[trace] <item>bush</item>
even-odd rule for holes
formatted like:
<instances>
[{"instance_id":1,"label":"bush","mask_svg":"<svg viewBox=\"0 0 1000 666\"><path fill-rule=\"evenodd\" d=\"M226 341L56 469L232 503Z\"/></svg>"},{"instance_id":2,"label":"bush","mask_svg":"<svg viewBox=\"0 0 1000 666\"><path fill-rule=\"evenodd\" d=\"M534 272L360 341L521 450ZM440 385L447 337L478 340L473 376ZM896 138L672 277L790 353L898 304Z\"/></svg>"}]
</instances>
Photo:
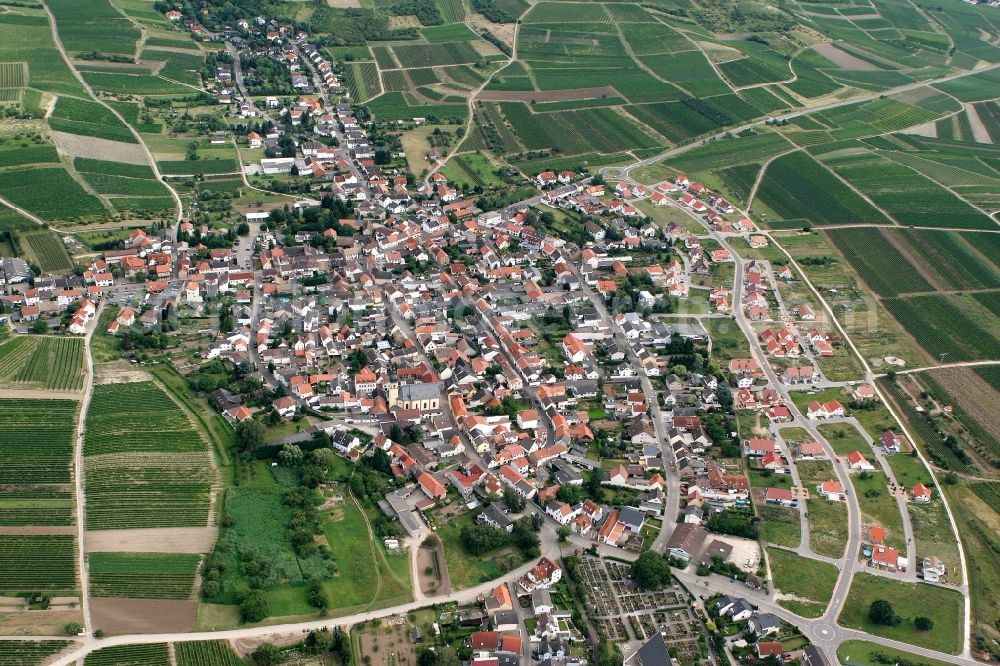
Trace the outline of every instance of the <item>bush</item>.
<instances>
[{"instance_id":1,"label":"bush","mask_svg":"<svg viewBox=\"0 0 1000 666\"><path fill-rule=\"evenodd\" d=\"M929 631L934 628L934 623L932 619L924 616L920 616L915 618L914 623L916 628L920 631Z\"/></svg>"}]
</instances>

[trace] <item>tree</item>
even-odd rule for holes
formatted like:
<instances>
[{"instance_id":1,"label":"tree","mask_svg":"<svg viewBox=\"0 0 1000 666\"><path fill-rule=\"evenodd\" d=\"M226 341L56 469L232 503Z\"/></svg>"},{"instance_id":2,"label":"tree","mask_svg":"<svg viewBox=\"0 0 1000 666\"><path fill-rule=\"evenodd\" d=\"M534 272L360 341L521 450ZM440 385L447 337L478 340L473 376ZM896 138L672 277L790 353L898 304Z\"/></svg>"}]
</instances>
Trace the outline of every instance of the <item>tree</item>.
<instances>
[{"instance_id":1,"label":"tree","mask_svg":"<svg viewBox=\"0 0 1000 666\"><path fill-rule=\"evenodd\" d=\"M420 649L417 658L417 666L461 666L462 662L455 651L451 648L446 646L439 646L433 649L424 647Z\"/></svg>"},{"instance_id":2,"label":"tree","mask_svg":"<svg viewBox=\"0 0 1000 666\"><path fill-rule=\"evenodd\" d=\"M504 502L510 511L514 513L519 513L525 509L525 501L512 487L506 486L503 491L503 498Z\"/></svg>"},{"instance_id":3,"label":"tree","mask_svg":"<svg viewBox=\"0 0 1000 666\"><path fill-rule=\"evenodd\" d=\"M253 452L264 443L264 437L265 431L263 425L254 419L248 419L239 423L235 429L236 441L238 448L242 451Z\"/></svg>"},{"instance_id":4,"label":"tree","mask_svg":"<svg viewBox=\"0 0 1000 666\"><path fill-rule=\"evenodd\" d=\"M568 539L572 531L568 526L562 525L557 530L558 541L561 543L565 543Z\"/></svg>"},{"instance_id":5,"label":"tree","mask_svg":"<svg viewBox=\"0 0 1000 666\"><path fill-rule=\"evenodd\" d=\"M932 619L924 616L917 616L914 621L915 627L920 631L929 631L934 628L934 623Z\"/></svg>"},{"instance_id":6,"label":"tree","mask_svg":"<svg viewBox=\"0 0 1000 666\"><path fill-rule=\"evenodd\" d=\"M567 504L575 505L581 502L584 497L583 487L570 484L565 484L559 487L557 494L557 499Z\"/></svg>"},{"instance_id":7,"label":"tree","mask_svg":"<svg viewBox=\"0 0 1000 666\"><path fill-rule=\"evenodd\" d=\"M264 642L251 654L253 662L259 666L271 666L278 664L282 661L282 655L280 649L272 643Z\"/></svg>"},{"instance_id":8,"label":"tree","mask_svg":"<svg viewBox=\"0 0 1000 666\"><path fill-rule=\"evenodd\" d=\"M670 568L666 557L654 551L650 550L641 554L631 567L631 575L641 589L659 589L668 583L671 577Z\"/></svg>"},{"instance_id":9,"label":"tree","mask_svg":"<svg viewBox=\"0 0 1000 666\"><path fill-rule=\"evenodd\" d=\"M71 636L78 635L83 628L81 624L74 622L69 622L64 627L64 634Z\"/></svg>"},{"instance_id":10,"label":"tree","mask_svg":"<svg viewBox=\"0 0 1000 666\"><path fill-rule=\"evenodd\" d=\"M295 444L285 443L278 455L279 462L286 467L296 467L301 465L304 461L305 456L301 448Z\"/></svg>"},{"instance_id":11,"label":"tree","mask_svg":"<svg viewBox=\"0 0 1000 666\"><path fill-rule=\"evenodd\" d=\"M43 319L40 318L35 320L29 329L29 332L37 334L44 334L48 332L49 328L47 322Z\"/></svg>"},{"instance_id":12,"label":"tree","mask_svg":"<svg viewBox=\"0 0 1000 666\"><path fill-rule=\"evenodd\" d=\"M868 617L870 621L876 624L887 626L895 626L901 623L901 619L895 612L890 602L883 599L877 599L870 604L868 613Z\"/></svg>"},{"instance_id":13,"label":"tree","mask_svg":"<svg viewBox=\"0 0 1000 666\"><path fill-rule=\"evenodd\" d=\"M240 611L242 622L258 622L266 618L269 612L266 598L262 592L258 590L253 590L246 593L240 605Z\"/></svg>"},{"instance_id":14,"label":"tree","mask_svg":"<svg viewBox=\"0 0 1000 666\"><path fill-rule=\"evenodd\" d=\"M329 600L323 587L317 580L310 583L307 598L309 604L318 609L320 612L325 614L329 606Z\"/></svg>"}]
</instances>

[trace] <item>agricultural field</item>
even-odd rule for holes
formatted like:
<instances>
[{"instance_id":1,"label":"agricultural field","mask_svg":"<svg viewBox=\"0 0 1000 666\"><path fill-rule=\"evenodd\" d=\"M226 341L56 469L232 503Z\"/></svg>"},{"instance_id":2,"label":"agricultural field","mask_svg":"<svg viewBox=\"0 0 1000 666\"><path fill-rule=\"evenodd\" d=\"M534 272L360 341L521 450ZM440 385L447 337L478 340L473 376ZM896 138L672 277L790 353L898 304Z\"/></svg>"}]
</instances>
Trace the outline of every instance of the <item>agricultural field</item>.
<instances>
[{"instance_id":1,"label":"agricultural field","mask_svg":"<svg viewBox=\"0 0 1000 666\"><path fill-rule=\"evenodd\" d=\"M110 111L103 105L93 101L63 96L59 96L48 121L51 129L75 134L131 143L138 142L130 130Z\"/></svg>"},{"instance_id":2,"label":"agricultural field","mask_svg":"<svg viewBox=\"0 0 1000 666\"><path fill-rule=\"evenodd\" d=\"M73 263L64 244L59 236L50 229L37 228L33 230L21 232L18 237L22 247L25 251L26 258L33 261L44 273L58 273L70 271L73 267Z\"/></svg>"},{"instance_id":3,"label":"agricultural field","mask_svg":"<svg viewBox=\"0 0 1000 666\"><path fill-rule=\"evenodd\" d=\"M67 535L0 535L0 592L7 596L16 596L23 593L74 594L76 586L76 573L74 563L74 537Z\"/></svg>"},{"instance_id":4,"label":"agricultural field","mask_svg":"<svg viewBox=\"0 0 1000 666\"><path fill-rule=\"evenodd\" d=\"M73 400L0 399L0 420L5 425L0 431L0 484L15 486L23 484L62 484L71 482L71 462L78 404Z\"/></svg>"},{"instance_id":5,"label":"agricultural field","mask_svg":"<svg viewBox=\"0 0 1000 666\"><path fill-rule=\"evenodd\" d=\"M883 303L900 323L932 357L946 358L949 362L989 359L1000 359L1000 318L986 310L968 295L923 295L913 297L884 299Z\"/></svg>"},{"instance_id":6,"label":"agricultural field","mask_svg":"<svg viewBox=\"0 0 1000 666\"><path fill-rule=\"evenodd\" d=\"M156 644L127 645L107 647L91 653L84 659L84 666L171 666L172 663L167 643L154 643Z\"/></svg>"},{"instance_id":7,"label":"agricultural field","mask_svg":"<svg viewBox=\"0 0 1000 666\"><path fill-rule=\"evenodd\" d=\"M0 389L49 389L59 391L77 391L83 387L83 341L79 338L61 338L42 336L15 336L0 343Z\"/></svg>"},{"instance_id":8,"label":"agricultural field","mask_svg":"<svg viewBox=\"0 0 1000 666\"><path fill-rule=\"evenodd\" d=\"M160 599L186 599L190 597L200 556L195 554L141 553L114 553L92 552L88 554L91 594L96 597L118 597Z\"/></svg>"},{"instance_id":9,"label":"agricultural field","mask_svg":"<svg viewBox=\"0 0 1000 666\"><path fill-rule=\"evenodd\" d=\"M204 526L208 519L209 491L214 475L206 445L195 430L184 411L155 385L149 382L97 385L87 416L87 437L84 444L87 521L89 529L107 529L166 526Z\"/></svg>"},{"instance_id":10,"label":"agricultural field","mask_svg":"<svg viewBox=\"0 0 1000 666\"><path fill-rule=\"evenodd\" d=\"M70 641L52 640L42 641L8 641L0 642L0 662L8 666L35 666L46 662L46 660L60 652L70 645Z\"/></svg>"},{"instance_id":11,"label":"agricultural field","mask_svg":"<svg viewBox=\"0 0 1000 666\"><path fill-rule=\"evenodd\" d=\"M9 486L6 490L0 491L0 526L20 526L31 525L35 526L68 525L74 524L72 491L61 489L69 486L40 485L34 486L24 485L22 486Z\"/></svg>"},{"instance_id":12,"label":"agricultural field","mask_svg":"<svg viewBox=\"0 0 1000 666\"><path fill-rule=\"evenodd\" d=\"M946 290L975 290L1000 288L1000 272L980 250L966 237L957 232L907 229L887 231L890 235L898 239L910 254L918 259L922 269L932 275L937 283L941 284Z\"/></svg>"},{"instance_id":13,"label":"agricultural field","mask_svg":"<svg viewBox=\"0 0 1000 666\"><path fill-rule=\"evenodd\" d=\"M131 21L114 8L109 0L53 0L47 3L55 17L60 39L67 51L79 54L98 52L104 54L134 55L140 34Z\"/></svg>"},{"instance_id":14,"label":"agricultural field","mask_svg":"<svg viewBox=\"0 0 1000 666\"><path fill-rule=\"evenodd\" d=\"M996 226L991 219L955 195L911 169L872 153L827 156L823 161L848 182L870 198L896 221L905 225L936 227L953 227L973 229L990 229Z\"/></svg>"},{"instance_id":15,"label":"agricultural field","mask_svg":"<svg viewBox=\"0 0 1000 666\"><path fill-rule=\"evenodd\" d=\"M235 653L228 643L224 641L214 641L205 640L175 643L174 648L176 660L176 666L243 666L246 662Z\"/></svg>"},{"instance_id":16,"label":"agricultural field","mask_svg":"<svg viewBox=\"0 0 1000 666\"><path fill-rule=\"evenodd\" d=\"M44 167L11 171L0 171L0 195L8 199L16 205L41 218L52 221L68 220L98 216L106 214L107 210L99 199L88 193L62 168ZM53 197L48 193L58 190L60 197ZM44 188L39 187L41 183L45 184Z\"/></svg>"},{"instance_id":17,"label":"agricultural field","mask_svg":"<svg viewBox=\"0 0 1000 666\"><path fill-rule=\"evenodd\" d=\"M896 296L901 293L929 292L934 290L931 284L922 276L920 272L892 243L884 234L882 230L877 228L830 229L826 233L846 261L852 266L871 289L877 294L884 297Z\"/></svg>"},{"instance_id":18,"label":"agricultural field","mask_svg":"<svg viewBox=\"0 0 1000 666\"><path fill-rule=\"evenodd\" d=\"M755 198L784 220L803 220L814 225L867 223L878 224L889 224L885 216L836 178L820 164L804 152L798 151L775 159L769 164Z\"/></svg>"}]
</instances>

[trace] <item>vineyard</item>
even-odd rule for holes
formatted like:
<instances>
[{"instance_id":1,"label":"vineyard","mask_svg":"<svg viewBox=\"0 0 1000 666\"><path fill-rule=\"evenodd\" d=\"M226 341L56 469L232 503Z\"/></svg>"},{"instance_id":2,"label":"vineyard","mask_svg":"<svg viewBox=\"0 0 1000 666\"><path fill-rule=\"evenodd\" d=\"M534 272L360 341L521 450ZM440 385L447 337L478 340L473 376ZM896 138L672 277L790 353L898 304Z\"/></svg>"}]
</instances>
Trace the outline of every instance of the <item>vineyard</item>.
<instances>
[{"instance_id":1,"label":"vineyard","mask_svg":"<svg viewBox=\"0 0 1000 666\"><path fill-rule=\"evenodd\" d=\"M994 435L976 419L963 408L961 401L954 398L935 376L936 371L922 373L921 378L930 393L941 403L951 405L952 409L952 417L959 422L967 435L972 438L971 444L978 454L987 460L995 461L1000 460L1000 443ZM943 370L942 374L947 374L949 370Z\"/></svg>"},{"instance_id":2,"label":"vineyard","mask_svg":"<svg viewBox=\"0 0 1000 666\"><path fill-rule=\"evenodd\" d=\"M191 554L145 553L97 553L88 554L91 592L95 597L118 597L164 599L187 599L191 593L200 556Z\"/></svg>"},{"instance_id":3,"label":"vineyard","mask_svg":"<svg viewBox=\"0 0 1000 666\"><path fill-rule=\"evenodd\" d=\"M229 644L223 641L193 641L189 642L175 643L174 647L177 666L242 666L246 663L230 648Z\"/></svg>"},{"instance_id":4,"label":"vineyard","mask_svg":"<svg viewBox=\"0 0 1000 666\"><path fill-rule=\"evenodd\" d=\"M19 88L25 86L25 63L21 62L4 62L0 64L0 88Z\"/></svg>"},{"instance_id":5,"label":"vineyard","mask_svg":"<svg viewBox=\"0 0 1000 666\"><path fill-rule=\"evenodd\" d=\"M872 200L879 207L901 223L907 225L977 229L988 229L996 227L991 219L955 195L912 169L872 153L852 154L834 157L825 161L835 172Z\"/></svg>"},{"instance_id":6,"label":"vineyard","mask_svg":"<svg viewBox=\"0 0 1000 666\"><path fill-rule=\"evenodd\" d=\"M98 650L86 656L84 660L84 666L172 666L167 643L156 643L154 644L113 646Z\"/></svg>"},{"instance_id":7,"label":"vineyard","mask_svg":"<svg viewBox=\"0 0 1000 666\"><path fill-rule=\"evenodd\" d=\"M12 486L0 491L0 525L9 526L34 525L38 526L69 525L73 524L73 501L71 492L51 486Z\"/></svg>"},{"instance_id":8,"label":"vineyard","mask_svg":"<svg viewBox=\"0 0 1000 666\"><path fill-rule=\"evenodd\" d=\"M53 640L44 641L6 641L0 642L0 662L6 666L35 666L46 662L47 658L60 652L69 645L69 641Z\"/></svg>"},{"instance_id":9,"label":"vineyard","mask_svg":"<svg viewBox=\"0 0 1000 666\"><path fill-rule=\"evenodd\" d=\"M51 229L37 229L21 233L21 242L25 245L27 250L35 259L39 267L43 272L54 273L71 270L73 263L61 239Z\"/></svg>"},{"instance_id":10,"label":"vineyard","mask_svg":"<svg viewBox=\"0 0 1000 666\"><path fill-rule=\"evenodd\" d=\"M878 228L846 228L827 231L828 237L869 287L880 296L895 296L902 293L933 291L933 287L921 275L913 265L891 242Z\"/></svg>"},{"instance_id":11,"label":"vineyard","mask_svg":"<svg viewBox=\"0 0 1000 666\"><path fill-rule=\"evenodd\" d=\"M74 565L74 537L67 535L0 535L0 592L13 596L18 594L36 592L73 594L76 584L76 577Z\"/></svg>"},{"instance_id":12,"label":"vineyard","mask_svg":"<svg viewBox=\"0 0 1000 666\"><path fill-rule=\"evenodd\" d=\"M77 391L83 387L83 341L78 338L65 338L22 336L17 336L0 345L0 387L28 389L42 388L63 391Z\"/></svg>"},{"instance_id":13,"label":"vineyard","mask_svg":"<svg viewBox=\"0 0 1000 666\"><path fill-rule=\"evenodd\" d=\"M0 423L4 424L0 431L0 484L26 484L69 483L75 420L77 405L76 401L60 400L0 399Z\"/></svg>"},{"instance_id":14,"label":"vineyard","mask_svg":"<svg viewBox=\"0 0 1000 666\"><path fill-rule=\"evenodd\" d=\"M127 453L86 457L85 474L87 525L89 529L113 529L182 526L203 526L207 524L212 471L207 453L191 454Z\"/></svg>"},{"instance_id":15,"label":"vineyard","mask_svg":"<svg viewBox=\"0 0 1000 666\"><path fill-rule=\"evenodd\" d=\"M185 414L169 396L153 382L138 382L101 385L95 386L87 418L87 430L83 455L90 456L103 454L129 452L192 452L205 450L205 444Z\"/></svg>"},{"instance_id":16,"label":"vineyard","mask_svg":"<svg viewBox=\"0 0 1000 666\"><path fill-rule=\"evenodd\" d=\"M905 229L890 231L904 245L910 255L916 257L923 268L935 275L940 283L949 289L959 290L968 289L994 289L1000 287L1000 271L979 255L972 244L965 242L961 235L955 232L946 231Z\"/></svg>"},{"instance_id":17,"label":"vineyard","mask_svg":"<svg viewBox=\"0 0 1000 666\"><path fill-rule=\"evenodd\" d=\"M1000 359L1000 339L986 330L968 315L968 307L953 301L951 296L941 295L927 295L914 297L884 299L883 303L897 320L930 355L937 357L945 354L949 362L968 360Z\"/></svg>"},{"instance_id":18,"label":"vineyard","mask_svg":"<svg viewBox=\"0 0 1000 666\"><path fill-rule=\"evenodd\" d=\"M991 507L993 511L1000 514L1000 482L975 482L968 485L969 489L978 497Z\"/></svg>"},{"instance_id":19,"label":"vineyard","mask_svg":"<svg viewBox=\"0 0 1000 666\"><path fill-rule=\"evenodd\" d=\"M803 152L796 151L773 161L768 167L757 194L758 199L784 219L805 219L816 225L860 223L888 224L886 217L836 178L825 168Z\"/></svg>"}]
</instances>

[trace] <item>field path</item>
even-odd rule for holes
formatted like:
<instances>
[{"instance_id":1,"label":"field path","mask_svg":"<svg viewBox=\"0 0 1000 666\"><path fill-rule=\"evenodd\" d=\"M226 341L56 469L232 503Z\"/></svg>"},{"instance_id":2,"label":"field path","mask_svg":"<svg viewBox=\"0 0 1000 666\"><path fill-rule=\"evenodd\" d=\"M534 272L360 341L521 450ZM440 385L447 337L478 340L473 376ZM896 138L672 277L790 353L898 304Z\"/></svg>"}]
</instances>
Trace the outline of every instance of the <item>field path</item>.
<instances>
[{"instance_id":1,"label":"field path","mask_svg":"<svg viewBox=\"0 0 1000 666\"><path fill-rule=\"evenodd\" d=\"M178 224L182 221L184 212L183 203L179 195L173 187L163 179L155 158L142 136L126 120L119 111L110 106L97 96L89 84L80 73L73 64L66 51L59 35L56 19L46 2L42 0L41 4L45 11L48 18L53 41L66 65L94 101L104 107L129 129L144 151L156 179L163 183L174 199L177 207L177 220Z\"/></svg>"},{"instance_id":2,"label":"field path","mask_svg":"<svg viewBox=\"0 0 1000 666\"><path fill-rule=\"evenodd\" d=\"M429 184L432 176L441 170L448 161L457 154L461 145L469 135L473 127L475 103L478 96L488 85L497 72L501 71L508 65L517 60L517 38L520 25L519 21L515 24L512 42L512 51L507 62L495 72L486 78L482 84L474 90L469 92L468 101L468 116L461 139L456 141L454 146L449 151L426 176L424 182ZM475 33L474 27L467 19L464 24ZM379 75L381 84L381 71Z\"/></svg>"},{"instance_id":3,"label":"field path","mask_svg":"<svg viewBox=\"0 0 1000 666\"><path fill-rule=\"evenodd\" d=\"M83 449L86 431L86 418L93 392L94 380L94 367L91 351L91 343L92 337L98 326L102 312L107 301L102 298L94 316L92 324L84 338L84 356L86 364L84 393L79 412L73 458L74 474L74 491L75 499L78 565L81 593L81 609L83 614L85 634L90 635L93 631L89 594L89 573L84 545L85 541L85 496L83 479L84 473Z\"/></svg>"},{"instance_id":4,"label":"field path","mask_svg":"<svg viewBox=\"0 0 1000 666\"><path fill-rule=\"evenodd\" d=\"M799 150L798 148L794 148L778 154L765 161L761 167L753 186L748 195L745 206L748 211L751 207L761 184L765 176L767 170L772 163L779 158Z\"/></svg>"}]
</instances>

